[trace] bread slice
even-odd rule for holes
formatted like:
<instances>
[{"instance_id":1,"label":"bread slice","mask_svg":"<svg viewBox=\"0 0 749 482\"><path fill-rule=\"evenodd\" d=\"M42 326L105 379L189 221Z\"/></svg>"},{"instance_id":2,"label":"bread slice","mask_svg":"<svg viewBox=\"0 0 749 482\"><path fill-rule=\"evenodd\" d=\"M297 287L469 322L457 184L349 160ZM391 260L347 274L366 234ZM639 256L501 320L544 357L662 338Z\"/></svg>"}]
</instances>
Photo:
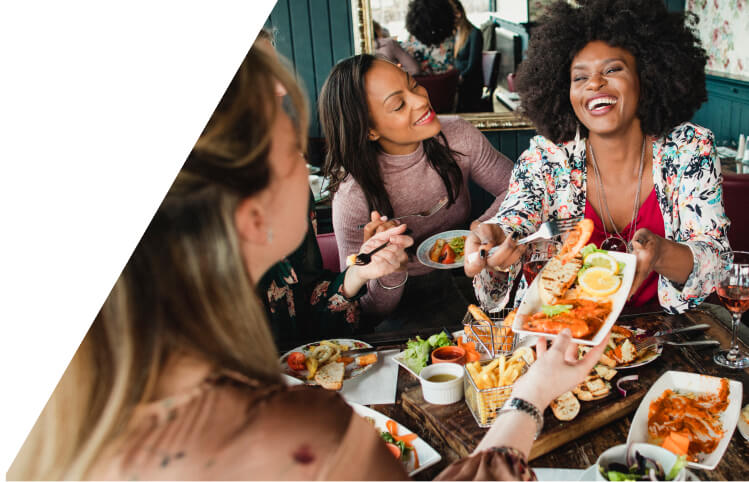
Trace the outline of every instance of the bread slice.
<instances>
[{"instance_id":1,"label":"bread slice","mask_svg":"<svg viewBox=\"0 0 749 482\"><path fill-rule=\"evenodd\" d=\"M562 421L569 421L574 419L578 414L581 407L579 402L572 392L568 391L563 394L555 400L551 402L550 406L555 417Z\"/></svg>"},{"instance_id":2,"label":"bread slice","mask_svg":"<svg viewBox=\"0 0 749 482\"><path fill-rule=\"evenodd\" d=\"M324 388L330 390L340 390L342 387L344 375L344 364L341 362L332 362L334 363L329 363L319 368L314 378L317 383Z\"/></svg>"},{"instance_id":3,"label":"bread slice","mask_svg":"<svg viewBox=\"0 0 749 482\"><path fill-rule=\"evenodd\" d=\"M566 263L562 263L558 258L553 258L549 261L541 272L538 286L540 298L544 304L549 305L556 303L559 299L563 298L568 288L575 282L578 272L582 266L582 259L578 257L571 260Z\"/></svg>"}]
</instances>

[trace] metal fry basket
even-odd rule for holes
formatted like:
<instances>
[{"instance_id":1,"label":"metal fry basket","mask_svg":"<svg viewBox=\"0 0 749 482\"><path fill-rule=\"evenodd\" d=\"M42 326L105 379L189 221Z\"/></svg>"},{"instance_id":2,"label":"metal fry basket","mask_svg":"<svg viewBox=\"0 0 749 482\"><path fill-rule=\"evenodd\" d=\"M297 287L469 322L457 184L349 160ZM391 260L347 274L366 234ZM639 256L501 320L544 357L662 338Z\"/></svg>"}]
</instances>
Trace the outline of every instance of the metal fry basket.
<instances>
[{"instance_id":1,"label":"metal fry basket","mask_svg":"<svg viewBox=\"0 0 749 482\"><path fill-rule=\"evenodd\" d=\"M468 310L463 320L464 332L470 341L475 342L477 351L487 354L490 358L494 358L499 355L511 354L517 345L518 335L512 332L510 328L503 326L504 319L513 310L506 308L496 313L486 313L493 323L490 325L482 324L476 321Z\"/></svg>"},{"instance_id":2,"label":"metal fry basket","mask_svg":"<svg viewBox=\"0 0 749 482\"><path fill-rule=\"evenodd\" d=\"M483 428L490 427L493 423L506 400L510 397L514 384L492 388L479 389L469 370L466 367L464 377L464 388L465 400L478 425ZM490 362L484 362L482 366L487 364Z\"/></svg>"}]
</instances>

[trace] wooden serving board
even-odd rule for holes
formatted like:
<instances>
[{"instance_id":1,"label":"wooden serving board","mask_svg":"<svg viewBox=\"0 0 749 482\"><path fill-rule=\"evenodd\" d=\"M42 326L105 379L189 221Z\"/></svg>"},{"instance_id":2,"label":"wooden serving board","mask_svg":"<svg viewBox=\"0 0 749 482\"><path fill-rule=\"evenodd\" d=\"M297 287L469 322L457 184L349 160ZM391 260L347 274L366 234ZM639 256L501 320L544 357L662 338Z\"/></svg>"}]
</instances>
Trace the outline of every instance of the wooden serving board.
<instances>
[{"instance_id":1,"label":"wooden serving board","mask_svg":"<svg viewBox=\"0 0 749 482\"><path fill-rule=\"evenodd\" d=\"M669 350L664 350L663 355L649 364L633 369L619 370L619 374L611 380L612 390L608 397L601 400L586 402L581 401L581 411L573 421L561 422L555 418L548 408L544 415L544 429L534 444L530 456L532 460L635 411L651 385L667 370L677 370L694 371L693 367L681 362L681 357L668 357ZM420 386L413 386L402 393L402 407L405 413L420 423L429 434L451 448L460 456L465 456L471 453L488 430L479 427L464 400L452 405L435 405L427 403L423 398ZM688 318L682 315L673 316L662 314L643 316L618 322L618 324L632 325L647 328L657 325L659 328L674 327L704 322L700 317L708 315L694 311ZM627 383L627 397L622 397L614 386L618 378L632 374L639 374L639 381Z\"/></svg>"}]
</instances>

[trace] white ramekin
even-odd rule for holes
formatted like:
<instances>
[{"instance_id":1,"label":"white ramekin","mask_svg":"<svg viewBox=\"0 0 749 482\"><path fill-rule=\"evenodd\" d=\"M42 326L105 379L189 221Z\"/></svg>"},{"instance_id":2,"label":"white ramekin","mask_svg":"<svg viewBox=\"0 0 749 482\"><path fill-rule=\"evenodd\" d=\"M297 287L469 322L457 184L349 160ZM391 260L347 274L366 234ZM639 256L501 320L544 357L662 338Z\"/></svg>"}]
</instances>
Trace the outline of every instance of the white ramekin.
<instances>
[{"instance_id":1,"label":"white ramekin","mask_svg":"<svg viewBox=\"0 0 749 482\"><path fill-rule=\"evenodd\" d=\"M464 366L453 363L438 363L427 366L420 371L420 379L424 400L430 403L444 405L459 402L463 397L463 388ZM450 374L455 376L455 379L445 382L431 382L426 379L437 374Z\"/></svg>"},{"instance_id":2,"label":"white ramekin","mask_svg":"<svg viewBox=\"0 0 749 482\"><path fill-rule=\"evenodd\" d=\"M637 451L642 455L657 461L663 468L665 473L668 474L677 459L676 455L668 450L656 445L644 443L633 443L632 452ZM596 463L595 479L604 481L607 480L600 472L600 465L607 465L612 462L626 463L626 444L614 446L601 453Z\"/></svg>"}]
</instances>

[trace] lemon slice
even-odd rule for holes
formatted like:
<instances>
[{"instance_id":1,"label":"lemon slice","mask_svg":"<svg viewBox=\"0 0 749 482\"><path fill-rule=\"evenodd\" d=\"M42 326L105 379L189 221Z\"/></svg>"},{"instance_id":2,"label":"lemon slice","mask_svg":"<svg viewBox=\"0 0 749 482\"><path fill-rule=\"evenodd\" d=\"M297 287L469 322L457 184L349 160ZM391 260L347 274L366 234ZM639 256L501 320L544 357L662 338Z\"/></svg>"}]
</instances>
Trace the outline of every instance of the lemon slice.
<instances>
[{"instance_id":1,"label":"lemon slice","mask_svg":"<svg viewBox=\"0 0 749 482\"><path fill-rule=\"evenodd\" d=\"M589 265L595 267L600 267L604 268L608 270L613 274L618 274L619 268L617 261L611 256L607 254L599 252L593 252L584 258L584 264Z\"/></svg>"},{"instance_id":2,"label":"lemon slice","mask_svg":"<svg viewBox=\"0 0 749 482\"><path fill-rule=\"evenodd\" d=\"M583 272L578 279L579 286L588 294L597 297L607 296L616 292L621 284L620 278L613 274L609 269L601 267L591 267Z\"/></svg>"}]
</instances>

